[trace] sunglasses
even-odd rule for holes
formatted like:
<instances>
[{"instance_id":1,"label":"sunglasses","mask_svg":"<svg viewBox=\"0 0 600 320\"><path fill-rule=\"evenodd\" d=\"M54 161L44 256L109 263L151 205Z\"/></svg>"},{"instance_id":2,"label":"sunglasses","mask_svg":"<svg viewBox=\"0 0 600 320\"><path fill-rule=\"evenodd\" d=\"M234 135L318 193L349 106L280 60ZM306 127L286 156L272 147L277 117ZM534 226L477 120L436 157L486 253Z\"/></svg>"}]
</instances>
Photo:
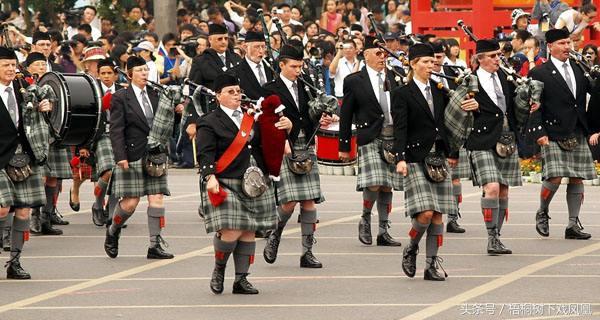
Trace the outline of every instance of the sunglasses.
<instances>
[{"instance_id":1,"label":"sunglasses","mask_svg":"<svg viewBox=\"0 0 600 320\"><path fill-rule=\"evenodd\" d=\"M499 53L494 53L490 54L487 54L486 56L493 59L499 57Z\"/></svg>"},{"instance_id":2,"label":"sunglasses","mask_svg":"<svg viewBox=\"0 0 600 320\"><path fill-rule=\"evenodd\" d=\"M383 51L379 51L375 52L375 55L378 57L385 57L387 56L387 52Z\"/></svg>"},{"instance_id":3,"label":"sunglasses","mask_svg":"<svg viewBox=\"0 0 600 320\"><path fill-rule=\"evenodd\" d=\"M234 95L234 94L238 95L242 93L242 90L240 89L230 89L224 92L230 95Z\"/></svg>"}]
</instances>

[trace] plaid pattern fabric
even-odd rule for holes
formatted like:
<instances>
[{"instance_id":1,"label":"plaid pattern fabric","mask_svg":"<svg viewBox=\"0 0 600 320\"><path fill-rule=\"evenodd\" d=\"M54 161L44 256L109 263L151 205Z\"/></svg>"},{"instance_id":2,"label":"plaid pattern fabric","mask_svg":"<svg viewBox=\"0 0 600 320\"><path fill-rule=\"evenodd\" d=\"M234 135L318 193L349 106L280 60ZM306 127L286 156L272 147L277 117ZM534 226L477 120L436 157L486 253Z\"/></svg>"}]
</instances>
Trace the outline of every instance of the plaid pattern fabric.
<instances>
[{"instance_id":1,"label":"plaid pattern fabric","mask_svg":"<svg viewBox=\"0 0 600 320\"><path fill-rule=\"evenodd\" d=\"M380 150L382 142L379 138L365 145L358 147L358 167L357 184L356 191L362 191L365 187L377 186L381 186L393 188L394 190L403 191L402 176L396 172L396 168L394 164L389 164L382 159L380 154Z\"/></svg>"},{"instance_id":2,"label":"plaid pattern fabric","mask_svg":"<svg viewBox=\"0 0 600 320\"><path fill-rule=\"evenodd\" d=\"M550 140L550 144L542 147L542 156L543 178L562 177L582 178L586 180L596 178L597 175L594 166L591 152L585 137L582 134L578 139L579 144L575 150L571 151L565 151L560 148L556 142Z\"/></svg>"},{"instance_id":3,"label":"plaid pattern fabric","mask_svg":"<svg viewBox=\"0 0 600 320\"><path fill-rule=\"evenodd\" d=\"M474 170L473 175L474 176L473 185L482 186L488 183L495 182L509 186L522 186L522 181L520 167L517 152L513 153L510 157L504 158L499 157L493 150L487 150L483 151L479 150L470 150L470 155Z\"/></svg>"},{"instance_id":4,"label":"plaid pattern fabric","mask_svg":"<svg viewBox=\"0 0 600 320\"><path fill-rule=\"evenodd\" d=\"M95 145L94 153L96 162L94 167L93 176L93 180L97 181L102 174L107 171L112 170L115 165L114 157L111 144L110 138L108 134L103 134L98 140Z\"/></svg>"},{"instance_id":5,"label":"plaid pattern fabric","mask_svg":"<svg viewBox=\"0 0 600 320\"><path fill-rule=\"evenodd\" d=\"M72 174L73 178L77 178L81 180L87 180L92 178L92 176L93 166L85 162L81 161L80 162L78 166L73 166L70 161ZM71 147L71 160L75 155L75 147Z\"/></svg>"},{"instance_id":6,"label":"plaid pattern fabric","mask_svg":"<svg viewBox=\"0 0 600 320\"><path fill-rule=\"evenodd\" d=\"M316 155L313 149L311 147L311 157L314 163L311 172L304 175L297 175L289 170L287 163L287 157L284 157L280 172L280 181L277 182L277 198L280 204L296 201L309 200L313 200L317 203L322 203L325 199L321 192L319 172ZM294 147L297 149L304 146L305 142L305 138L298 138Z\"/></svg>"},{"instance_id":7,"label":"plaid pattern fabric","mask_svg":"<svg viewBox=\"0 0 600 320\"><path fill-rule=\"evenodd\" d=\"M160 177L149 177L144 171L142 165L142 159L133 162L129 162L129 168L125 170L117 166L115 168L113 178L113 183L111 191L116 197L141 197L146 195L163 194L169 196L170 192L168 188L167 178L168 174L166 174Z\"/></svg>"},{"instance_id":8,"label":"plaid pattern fabric","mask_svg":"<svg viewBox=\"0 0 600 320\"><path fill-rule=\"evenodd\" d=\"M174 123L175 104L180 98L180 87L175 88L170 86L161 93L160 92L157 110L155 113L151 129L148 138L148 148L151 149L158 146L167 146L172 135Z\"/></svg>"},{"instance_id":9,"label":"plaid pattern fabric","mask_svg":"<svg viewBox=\"0 0 600 320\"><path fill-rule=\"evenodd\" d=\"M536 102L540 102L543 89L544 85L543 82L536 80L531 80L527 83L523 83L518 86L515 91L515 114L517 121L519 129L520 128L526 125L525 122L529 118L530 114L530 101Z\"/></svg>"},{"instance_id":10,"label":"plaid pattern fabric","mask_svg":"<svg viewBox=\"0 0 600 320\"><path fill-rule=\"evenodd\" d=\"M47 163L42 167L43 171L43 175L47 177L53 177L63 179L72 179L72 173L70 164L71 154L69 150L65 147L54 145L50 145L49 150Z\"/></svg>"},{"instance_id":11,"label":"plaid pattern fabric","mask_svg":"<svg viewBox=\"0 0 600 320\"><path fill-rule=\"evenodd\" d=\"M0 207L7 207L11 206L19 208L29 208L41 206L45 204L45 194L41 170L37 165L32 165L31 168L33 172L27 179L21 182L12 182L4 169L0 169Z\"/></svg>"},{"instance_id":12,"label":"plaid pattern fabric","mask_svg":"<svg viewBox=\"0 0 600 320\"><path fill-rule=\"evenodd\" d=\"M277 220L275 196L272 184L264 194L257 198L250 198L244 195L242 188L242 179L232 179L218 178L221 187L225 189L228 194L226 199L219 207L213 207L208 198L205 182L201 179L200 186L203 211L205 216L204 220L207 233L215 232L224 229L231 229L251 231L264 230L272 230L276 228Z\"/></svg>"},{"instance_id":13,"label":"plaid pattern fabric","mask_svg":"<svg viewBox=\"0 0 600 320\"><path fill-rule=\"evenodd\" d=\"M444 113L444 123L447 130L450 152L452 153L460 150L470 133L470 129L472 128L474 119L472 112L466 112L461 109L461 103L464 99L468 91L466 81L459 85L450 95L450 99ZM478 81L477 76L473 75L470 75L470 81Z\"/></svg>"},{"instance_id":14,"label":"plaid pattern fabric","mask_svg":"<svg viewBox=\"0 0 600 320\"><path fill-rule=\"evenodd\" d=\"M408 163L408 174L404 179L405 211L406 216L412 217L421 212L431 210L444 214L457 215L457 205L452 194L452 185L449 176L444 182L436 183L430 182L425 175L423 163Z\"/></svg>"},{"instance_id":15,"label":"plaid pattern fabric","mask_svg":"<svg viewBox=\"0 0 600 320\"><path fill-rule=\"evenodd\" d=\"M456 168L451 169L451 179L471 179L471 169L469 160L468 151L464 147L459 150L459 162Z\"/></svg>"},{"instance_id":16,"label":"plaid pattern fabric","mask_svg":"<svg viewBox=\"0 0 600 320\"><path fill-rule=\"evenodd\" d=\"M26 102L23 108L23 123L27 137L27 139L31 147L34 156L37 161L41 161L48 158L49 146L48 142L50 138L49 126L48 125L40 112L33 108L27 107Z\"/></svg>"}]
</instances>

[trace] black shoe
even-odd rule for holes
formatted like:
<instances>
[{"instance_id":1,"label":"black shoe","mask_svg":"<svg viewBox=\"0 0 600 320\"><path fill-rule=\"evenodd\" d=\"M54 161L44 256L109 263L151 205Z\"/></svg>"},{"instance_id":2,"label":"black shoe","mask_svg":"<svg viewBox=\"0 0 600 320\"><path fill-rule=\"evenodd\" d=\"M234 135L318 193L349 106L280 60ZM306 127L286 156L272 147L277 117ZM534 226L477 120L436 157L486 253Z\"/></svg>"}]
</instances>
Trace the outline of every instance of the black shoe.
<instances>
[{"instance_id":1,"label":"black shoe","mask_svg":"<svg viewBox=\"0 0 600 320\"><path fill-rule=\"evenodd\" d=\"M106 236L104 244L104 248L107 255L111 258L116 258L118 255L118 249L119 241L121 230L120 228L116 231L114 235L111 235L109 231L111 229L107 228L106 232Z\"/></svg>"},{"instance_id":2,"label":"black shoe","mask_svg":"<svg viewBox=\"0 0 600 320\"><path fill-rule=\"evenodd\" d=\"M365 217L361 217L361 219L358 226L358 238L360 242L366 245L370 245L372 244L372 240L371 227L370 223Z\"/></svg>"},{"instance_id":3,"label":"black shoe","mask_svg":"<svg viewBox=\"0 0 600 320\"><path fill-rule=\"evenodd\" d=\"M272 264L276 261L277 257L278 249L280 243L281 237L281 233L283 230L278 229L270 234L268 238L267 237L267 242L263 251L263 257L267 263Z\"/></svg>"},{"instance_id":4,"label":"black shoe","mask_svg":"<svg viewBox=\"0 0 600 320\"><path fill-rule=\"evenodd\" d=\"M401 242L394 240L388 232L385 233L380 235L378 235L376 240L377 246L401 246Z\"/></svg>"},{"instance_id":5,"label":"black shoe","mask_svg":"<svg viewBox=\"0 0 600 320\"><path fill-rule=\"evenodd\" d=\"M510 254L513 252L509 249L505 248L503 244L499 241L498 237L498 233L496 228L492 228L494 229L488 229L488 238L487 253L491 255L506 254Z\"/></svg>"},{"instance_id":6,"label":"black shoe","mask_svg":"<svg viewBox=\"0 0 600 320\"><path fill-rule=\"evenodd\" d=\"M260 292L255 288L254 288L252 284L247 280L246 275L245 275L239 280L233 283L233 289L232 293L235 294L257 294Z\"/></svg>"},{"instance_id":7,"label":"black shoe","mask_svg":"<svg viewBox=\"0 0 600 320\"><path fill-rule=\"evenodd\" d=\"M215 267L213 271L212 276L210 283L210 288L212 292L216 294L220 294L223 292L224 288L223 283L224 283L225 271L225 265L223 265L215 264Z\"/></svg>"},{"instance_id":8,"label":"black shoe","mask_svg":"<svg viewBox=\"0 0 600 320\"><path fill-rule=\"evenodd\" d=\"M50 214L51 223L54 225L69 225L69 221L64 220L61 218L63 218L61 214L58 212L57 208L54 208L54 211L51 213Z\"/></svg>"},{"instance_id":9,"label":"black shoe","mask_svg":"<svg viewBox=\"0 0 600 320\"><path fill-rule=\"evenodd\" d=\"M446 232L449 233L465 233L466 230L460 226L456 220L450 220L447 224L446 228L447 228Z\"/></svg>"},{"instance_id":10,"label":"black shoe","mask_svg":"<svg viewBox=\"0 0 600 320\"><path fill-rule=\"evenodd\" d=\"M548 237L549 235L549 219L551 219L548 214L548 210L543 210L545 211L537 211L536 214L536 230L540 235L544 237Z\"/></svg>"},{"instance_id":11,"label":"black shoe","mask_svg":"<svg viewBox=\"0 0 600 320\"><path fill-rule=\"evenodd\" d=\"M173 259L174 255L165 251L162 246L161 244L166 245L164 246L168 247L168 245L164 239L159 235L157 236L156 237L156 244L153 246L148 248L147 257L147 259Z\"/></svg>"},{"instance_id":12,"label":"black shoe","mask_svg":"<svg viewBox=\"0 0 600 320\"><path fill-rule=\"evenodd\" d=\"M498 247L500 247L501 250L500 251L498 254L512 254L512 250L506 247L501 241L498 234L498 236L496 240Z\"/></svg>"},{"instance_id":13,"label":"black shoe","mask_svg":"<svg viewBox=\"0 0 600 320\"><path fill-rule=\"evenodd\" d=\"M92 208L92 221L94 225L98 226L102 226L105 224L106 220L106 219L104 216L104 211L105 210L93 207Z\"/></svg>"},{"instance_id":14,"label":"black shoe","mask_svg":"<svg viewBox=\"0 0 600 320\"><path fill-rule=\"evenodd\" d=\"M416 245L414 246L410 244L404 248L403 253L402 264L402 268L404 272L407 276L411 278L415 276L416 270L416 260L418 252L418 246Z\"/></svg>"},{"instance_id":15,"label":"black shoe","mask_svg":"<svg viewBox=\"0 0 600 320\"><path fill-rule=\"evenodd\" d=\"M24 270L20 264L19 258L20 256L20 252L16 256L7 262L5 266L7 269L7 279L17 279L21 280L26 279L31 279L31 277L29 273Z\"/></svg>"},{"instance_id":16,"label":"black shoe","mask_svg":"<svg viewBox=\"0 0 600 320\"><path fill-rule=\"evenodd\" d=\"M322 268L322 263L313 255L312 251L309 250L301 256L300 261L300 267L305 268Z\"/></svg>"},{"instance_id":17,"label":"black shoe","mask_svg":"<svg viewBox=\"0 0 600 320\"><path fill-rule=\"evenodd\" d=\"M433 256L432 258L432 262L429 268L425 269L424 276L424 280L439 281L445 281L445 280L448 276L441 264L442 261L443 263L443 259L437 256ZM438 272L438 268L442 269L443 273L443 275Z\"/></svg>"},{"instance_id":18,"label":"black shoe","mask_svg":"<svg viewBox=\"0 0 600 320\"><path fill-rule=\"evenodd\" d=\"M583 232L582 230L584 229L581 224L579 220L579 218L577 218L577 223L573 226L565 230L565 239L569 239L586 240L591 238L591 234Z\"/></svg>"},{"instance_id":19,"label":"black shoe","mask_svg":"<svg viewBox=\"0 0 600 320\"><path fill-rule=\"evenodd\" d=\"M41 225L41 230L39 234L42 235L62 235L63 233L64 232L60 229L54 228L51 223L47 221L48 222L42 222Z\"/></svg>"},{"instance_id":20,"label":"black shoe","mask_svg":"<svg viewBox=\"0 0 600 320\"><path fill-rule=\"evenodd\" d=\"M41 223L40 210L39 208L35 208L31 210L30 223L30 233L33 234L41 234Z\"/></svg>"},{"instance_id":21,"label":"black shoe","mask_svg":"<svg viewBox=\"0 0 600 320\"><path fill-rule=\"evenodd\" d=\"M72 189L70 189L69 194L69 204L72 210L76 212L79 212L80 210L80 203L78 202L76 203L72 201Z\"/></svg>"}]
</instances>

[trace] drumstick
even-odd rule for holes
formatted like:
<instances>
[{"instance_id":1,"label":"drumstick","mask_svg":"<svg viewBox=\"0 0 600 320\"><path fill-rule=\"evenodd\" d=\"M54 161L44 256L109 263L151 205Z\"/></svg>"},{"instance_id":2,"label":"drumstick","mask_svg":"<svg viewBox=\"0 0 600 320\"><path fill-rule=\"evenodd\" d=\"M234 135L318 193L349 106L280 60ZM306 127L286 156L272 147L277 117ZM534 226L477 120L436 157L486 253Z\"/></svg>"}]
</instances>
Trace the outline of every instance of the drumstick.
<instances>
[{"instance_id":1,"label":"drumstick","mask_svg":"<svg viewBox=\"0 0 600 320\"><path fill-rule=\"evenodd\" d=\"M193 155L194 167L196 167L198 166L197 159L197 149L195 136L192 140Z\"/></svg>"}]
</instances>

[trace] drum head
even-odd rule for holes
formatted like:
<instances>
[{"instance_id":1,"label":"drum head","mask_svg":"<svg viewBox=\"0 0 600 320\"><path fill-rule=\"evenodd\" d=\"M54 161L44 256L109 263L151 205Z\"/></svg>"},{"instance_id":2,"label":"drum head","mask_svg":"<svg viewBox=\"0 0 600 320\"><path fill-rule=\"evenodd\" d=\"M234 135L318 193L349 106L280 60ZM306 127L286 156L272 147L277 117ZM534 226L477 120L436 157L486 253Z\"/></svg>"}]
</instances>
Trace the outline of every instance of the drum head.
<instances>
[{"instance_id":1,"label":"drum head","mask_svg":"<svg viewBox=\"0 0 600 320\"><path fill-rule=\"evenodd\" d=\"M49 116L51 130L57 141L66 146L75 146L85 144L91 141L97 132L100 121L101 111L101 97L100 90L97 83L91 76L84 74L61 74L54 72L49 72L39 79L38 86L48 85L52 88L57 98L53 105L53 109Z\"/></svg>"}]
</instances>

